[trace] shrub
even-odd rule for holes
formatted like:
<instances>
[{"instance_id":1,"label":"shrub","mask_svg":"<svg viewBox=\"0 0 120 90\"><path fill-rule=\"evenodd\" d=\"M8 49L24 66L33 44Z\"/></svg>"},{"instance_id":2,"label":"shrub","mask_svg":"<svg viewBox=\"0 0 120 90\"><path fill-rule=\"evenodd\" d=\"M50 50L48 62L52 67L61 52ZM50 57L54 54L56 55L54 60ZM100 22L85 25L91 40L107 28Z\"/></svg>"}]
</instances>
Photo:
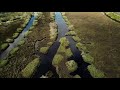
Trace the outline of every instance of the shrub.
<instances>
[{"instance_id":1,"label":"shrub","mask_svg":"<svg viewBox=\"0 0 120 90\"><path fill-rule=\"evenodd\" d=\"M19 36L19 33L14 33L12 37L15 39Z\"/></svg>"},{"instance_id":2,"label":"shrub","mask_svg":"<svg viewBox=\"0 0 120 90\"><path fill-rule=\"evenodd\" d=\"M13 43L14 41L14 39L11 39L10 38L6 39L6 42L9 43Z\"/></svg>"},{"instance_id":3,"label":"shrub","mask_svg":"<svg viewBox=\"0 0 120 90\"><path fill-rule=\"evenodd\" d=\"M57 66L61 63L62 60L63 62L64 57L62 55L58 54L56 54L53 59L52 64L52 65L56 67Z\"/></svg>"},{"instance_id":4,"label":"shrub","mask_svg":"<svg viewBox=\"0 0 120 90\"><path fill-rule=\"evenodd\" d=\"M84 53L82 56L84 61L91 64L94 62L94 58L88 54Z\"/></svg>"},{"instance_id":5,"label":"shrub","mask_svg":"<svg viewBox=\"0 0 120 90\"><path fill-rule=\"evenodd\" d=\"M49 47L41 47L40 50L41 53L46 54L47 54L47 53L49 49Z\"/></svg>"},{"instance_id":6,"label":"shrub","mask_svg":"<svg viewBox=\"0 0 120 90\"><path fill-rule=\"evenodd\" d=\"M77 34L73 31L70 31L65 34L67 36L75 36Z\"/></svg>"},{"instance_id":7,"label":"shrub","mask_svg":"<svg viewBox=\"0 0 120 90\"><path fill-rule=\"evenodd\" d=\"M33 75L37 68L40 63L40 62L39 58L36 58L29 63L28 64L25 68L21 71L22 77L27 78L29 78Z\"/></svg>"},{"instance_id":8,"label":"shrub","mask_svg":"<svg viewBox=\"0 0 120 90\"><path fill-rule=\"evenodd\" d=\"M76 75L72 77L74 78L82 78L80 76L76 74Z\"/></svg>"},{"instance_id":9,"label":"shrub","mask_svg":"<svg viewBox=\"0 0 120 90\"><path fill-rule=\"evenodd\" d=\"M25 40L21 40L20 42L19 40L18 46L20 46L24 44L25 42Z\"/></svg>"},{"instance_id":10,"label":"shrub","mask_svg":"<svg viewBox=\"0 0 120 90\"><path fill-rule=\"evenodd\" d=\"M72 36L73 40L76 42L80 42L82 40L77 36Z\"/></svg>"},{"instance_id":11,"label":"shrub","mask_svg":"<svg viewBox=\"0 0 120 90\"><path fill-rule=\"evenodd\" d=\"M97 78L101 78L105 77L104 73L101 71L95 68L96 67L92 64L93 65L89 65L87 68L90 73L92 77Z\"/></svg>"},{"instance_id":12,"label":"shrub","mask_svg":"<svg viewBox=\"0 0 120 90\"><path fill-rule=\"evenodd\" d=\"M71 61L68 61L65 63L69 72L75 72L73 71L77 70L78 67L76 62L73 60L69 60Z\"/></svg>"},{"instance_id":13,"label":"shrub","mask_svg":"<svg viewBox=\"0 0 120 90\"><path fill-rule=\"evenodd\" d=\"M72 55L73 57L73 54L70 48L68 48L68 50L67 48L65 52L67 57L70 58Z\"/></svg>"},{"instance_id":14,"label":"shrub","mask_svg":"<svg viewBox=\"0 0 120 90\"><path fill-rule=\"evenodd\" d=\"M9 44L7 43L5 43L0 46L0 50L3 51L9 47Z\"/></svg>"},{"instance_id":15,"label":"shrub","mask_svg":"<svg viewBox=\"0 0 120 90\"><path fill-rule=\"evenodd\" d=\"M19 49L19 47L15 47L17 48L13 48L9 53L10 55L14 55Z\"/></svg>"},{"instance_id":16,"label":"shrub","mask_svg":"<svg viewBox=\"0 0 120 90\"><path fill-rule=\"evenodd\" d=\"M0 68L4 66L8 63L8 60L0 60Z\"/></svg>"}]
</instances>

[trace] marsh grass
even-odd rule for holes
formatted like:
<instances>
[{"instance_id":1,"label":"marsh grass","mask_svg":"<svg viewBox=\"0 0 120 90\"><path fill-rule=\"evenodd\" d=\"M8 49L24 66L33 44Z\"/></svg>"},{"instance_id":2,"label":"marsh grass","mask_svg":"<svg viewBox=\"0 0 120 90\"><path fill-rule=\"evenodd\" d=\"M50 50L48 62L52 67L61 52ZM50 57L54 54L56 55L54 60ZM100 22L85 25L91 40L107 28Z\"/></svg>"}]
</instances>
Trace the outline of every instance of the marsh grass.
<instances>
[{"instance_id":1,"label":"marsh grass","mask_svg":"<svg viewBox=\"0 0 120 90\"><path fill-rule=\"evenodd\" d=\"M79 50L80 51L88 52L87 48L86 47L86 46L79 42L79 43L76 44L76 46Z\"/></svg>"},{"instance_id":2,"label":"marsh grass","mask_svg":"<svg viewBox=\"0 0 120 90\"><path fill-rule=\"evenodd\" d=\"M20 42L19 40L18 46L20 46L24 44L25 42L25 40L21 40Z\"/></svg>"},{"instance_id":3,"label":"marsh grass","mask_svg":"<svg viewBox=\"0 0 120 90\"><path fill-rule=\"evenodd\" d=\"M58 66L64 59L64 57L60 54L56 54L53 59L52 64L54 67Z\"/></svg>"},{"instance_id":4,"label":"marsh grass","mask_svg":"<svg viewBox=\"0 0 120 90\"><path fill-rule=\"evenodd\" d=\"M48 53L49 47L41 47L40 50L41 53L46 54Z\"/></svg>"},{"instance_id":5,"label":"marsh grass","mask_svg":"<svg viewBox=\"0 0 120 90\"><path fill-rule=\"evenodd\" d=\"M70 31L65 34L67 36L75 36L76 35L75 31Z\"/></svg>"},{"instance_id":6,"label":"marsh grass","mask_svg":"<svg viewBox=\"0 0 120 90\"><path fill-rule=\"evenodd\" d=\"M17 28L17 31L15 32L20 33L24 30L21 28Z\"/></svg>"},{"instance_id":7,"label":"marsh grass","mask_svg":"<svg viewBox=\"0 0 120 90\"><path fill-rule=\"evenodd\" d=\"M19 33L14 33L12 37L14 39L16 39L19 35Z\"/></svg>"},{"instance_id":8,"label":"marsh grass","mask_svg":"<svg viewBox=\"0 0 120 90\"><path fill-rule=\"evenodd\" d=\"M19 47L16 47L12 49L9 53L10 55L14 55L19 49Z\"/></svg>"},{"instance_id":9,"label":"marsh grass","mask_svg":"<svg viewBox=\"0 0 120 90\"><path fill-rule=\"evenodd\" d=\"M117 14L113 12L106 12L105 14L111 18L115 20L120 21L120 15Z\"/></svg>"},{"instance_id":10,"label":"marsh grass","mask_svg":"<svg viewBox=\"0 0 120 90\"><path fill-rule=\"evenodd\" d=\"M35 72L37 68L40 63L40 62L39 58L36 58L29 63L28 64L21 72L22 77L27 78L31 78L32 76Z\"/></svg>"},{"instance_id":11,"label":"marsh grass","mask_svg":"<svg viewBox=\"0 0 120 90\"><path fill-rule=\"evenodd\" d=\"M92 76L92 77L97 78L104 78L105 76L103 72L95 68L95 66L93 64L88 66L88 70Z\"/></svg>"},{"instance_id":12,"label":"marsh grass","mask_svg":"<svg viewBox=\"0 0 120 90\"><path fill-rule=\"evenodd\" d=\"M31 31L26 31L24 35L24 37L26 37L31 33L33 32Z\"/></svg>"},{"instance_id":13,"label":"marsh grass","mask_svg":"<svg viewBox=\"0 0 120 90\"><path fill-rule=\"evenodd\" d=\"M72 36L73 40L76 42L80 42L82 40L77 36Z\"/></svg>"},{"instance_id":14,"label":"marsh grass","mask_svg":"<svg viewBox=\"0 0 120 90\"><path fill-rule=\"evenodd\" d=\"M14 41L14 39L11 39L10 38L6 39L6 42L9 43L13 43Z\"/></svg>"},{"instance_id":15,"label":"marsh grass","mask_svg":"<svg viewBox=\"0 0 120 90\"><path fill-rule=\"evenodd\" d=\"M59 41L62 46L67 47L69 46L69 42L66 37L62 37Z\"/></svg>"},{"instance_id":16,"label":"marsh grass","mask_svg":"<svg viewBox=\"0 0 120 90\"><path fill-rule=\"evenodd\" d=\"M8 48L6 47L9 47L9 44L7 43L5 43L0 46L0 51L3 51Z\"/></svg>"},{"instance_id":17,"label":"marsh grass","mask_svg":"<svg viewBox=\"0 0 120 90\"><path fill-rule=\"evenodd\" d=\"M77 70L78 67L76 62L73 60L69 60L71 61L68 61L65 63L69 72L75 72L73 71Z\"/></svg>"},{"instance_id":18,"label":"marsh grass","mask_svg":"<svg viewBox=\"0 0 120 90\"><path fill-rule=\"evenodd\" d=\"M74 26L73 25L69 25L68 28L69 31L73 31L74 30Z\"/></svg>"},{"instance_id":19,"label":"marsh grass","mask_svg":"<svg viewBox=\"0 0 120 90\"><path fill-rule=\"evenodd\" d=\"M84 53L83 55L82 53L83 60L88 63L92 64L94 62L94 58L89 54Z\"/></svg>"},{"instance_id":20,"label":"marsh grass","mask_svg":"<svg viewBox=\"0 0 120 90\"><path fill-rule=\"evenodd\" d=\"M1 68L7 64L8 62L8 60L2 60L4 59L0 60L0 68Z\"/></svg>"},{"instance_id":21,"label":"marsh grass","mask_svg":"<svg viewBox=\"0 0 120 90\"><path fill-rule=\"evenodd\" d=\"M73 56L73 54L70 48L69 48L65 50L65 55L66 53L67 58L69 58Z\"/></svg>"}]
</instances>

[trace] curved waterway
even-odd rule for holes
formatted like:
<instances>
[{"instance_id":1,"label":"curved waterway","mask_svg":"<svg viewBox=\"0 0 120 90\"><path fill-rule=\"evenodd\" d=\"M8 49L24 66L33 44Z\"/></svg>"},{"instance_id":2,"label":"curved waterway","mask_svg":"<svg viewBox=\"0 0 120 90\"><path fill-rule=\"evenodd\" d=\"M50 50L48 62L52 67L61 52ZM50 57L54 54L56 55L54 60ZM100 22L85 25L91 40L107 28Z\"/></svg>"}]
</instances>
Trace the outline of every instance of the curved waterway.
<instances>
[{"instance_id":1,"label":"curved waterway","mask_svg":"<svg viewBox=\"0 0 120 90\"><path fill-rule=\"evenodd\" d=\"M54 43L50 48L47 54L40 56L41 62L40 66L38 67L37 71L34 75L33 78L40 78L43 74L44 76L46 72L47 74L47 71L51 70L53 72L54 76L54 78L58 78L58 76L55 69L52 65L52 61L55 54L56 54L57 50L58 49L60 45L59 40L61 37L65 37L69 40L70 44L70 46L69 46L71 50L73 53L73 57L69 58L72 60L76 60L74 61L77 62L79 68L74 72L70 74L73 75L77 74L79 75L83 78L92 78L90 74L87 69L87 67L89 64L83 61L82 56L80 54L81 52L77 49L75 45L76 45L76 43L72 38L71 36L65 36L65 35L68 31L68 27L65 22L60 12L55 12L55 20L57 24L58 28L58 35L57 39Z\"/></svg>"},{"instance_id":2,"label":"curved waterway","mask_svg":"<svg viewBox=\"0 0 120 90\"><path fill-rule=\"evenodd\" d=\"M0 59L4 59L8 56L10 51L14 48L17 47L18 42L24 38L24 36L25 32L29 30L29 29L33 24L34 19L35 21L35 16L33 15L30 19L28 23L24 29L16 39L15 38L13 43L9 43L9 47L4 51L0 54Z\"/></svg>"}]
</instances>

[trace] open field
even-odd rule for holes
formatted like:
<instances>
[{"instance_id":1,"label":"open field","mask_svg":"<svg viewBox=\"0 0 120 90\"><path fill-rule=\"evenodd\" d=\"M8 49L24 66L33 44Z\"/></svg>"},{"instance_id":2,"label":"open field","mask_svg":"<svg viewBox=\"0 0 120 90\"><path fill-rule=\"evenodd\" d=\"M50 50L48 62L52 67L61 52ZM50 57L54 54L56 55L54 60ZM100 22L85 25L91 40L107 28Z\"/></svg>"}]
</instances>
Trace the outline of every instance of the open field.
<instances>
[{"instance_id":1,"label":"open field","mask_svg":"<svg viewBox=\"0 0 120 90\"><path fill-rule=\"evenodd\" d=\"M74 25L75 29L75 31L80 38L82 43L86 46L90 53L90 55L94 57L94 63L95 67L99 69L105 73L106 77L112 78L116 77L116 78L120 77L120 48L119 50L120 46L120 23L114 21L106 16L105 16L103 12L67 12L66 15L67 16L69 21Z\"/></svg>"}]
</instances>

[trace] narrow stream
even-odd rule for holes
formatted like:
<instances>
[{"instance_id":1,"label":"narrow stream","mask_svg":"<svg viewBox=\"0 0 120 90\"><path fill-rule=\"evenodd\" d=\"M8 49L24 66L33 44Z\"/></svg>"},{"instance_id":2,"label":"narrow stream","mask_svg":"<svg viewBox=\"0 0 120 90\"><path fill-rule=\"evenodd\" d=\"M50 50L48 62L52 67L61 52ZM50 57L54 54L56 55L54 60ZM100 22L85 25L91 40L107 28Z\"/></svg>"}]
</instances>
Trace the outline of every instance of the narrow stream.
<instances>
[{"instance_id":1,"label":"narrow stream","mask_svg":"<svg viewBox=\"0 0 120 90\"><path fill-rule=\"evenodd\" d=\"M52 61L55 54L56 54L58 47L59 49L60 42L59 44L59 40L61 37L65 37L69 40L70 44L71 51L73 52L73 57L69 58L71 59L78 63L78 67L80 67L74 72L70 74L73 75L77 74L81 76L83 78L92 78L90 74L87 69L87 67L89 64L84 62L81 55L80 54L81 52L77 49L75 45L76 45L76 41L75 43L74 40L70 37L72 36L65 36L65 32L66 33L68 32L68 28L60 12L55 12L55 20L58 26L58 37L56 41L50 48L47 54L42 56L41 56L40 60L41 58L41 63L37 70L38 71L34 74L33 78L40 78L43 74L44 76L46 72L47 74L47 71L51 70L53 73L55 78L58 78L58 76L55 69L52 65Z\"/></svg>"},{"instance_id":2,"label":"narrow stream","mask_svg":"<svg viewBox=\"0 0 120 90\"><path fill-rule=\"evenodd\" d=\"M4 51L0 54L0 59L4 59L8 56L10 51L14 48L17 47L18 42L24 38L24 36L25 32L29 30L29 29L32 25L34 20L35 20L35 16L33 15L24 29L16 39L15 38L13 43L9 43L9 47Z\"/></svg>"}]
</instances>

